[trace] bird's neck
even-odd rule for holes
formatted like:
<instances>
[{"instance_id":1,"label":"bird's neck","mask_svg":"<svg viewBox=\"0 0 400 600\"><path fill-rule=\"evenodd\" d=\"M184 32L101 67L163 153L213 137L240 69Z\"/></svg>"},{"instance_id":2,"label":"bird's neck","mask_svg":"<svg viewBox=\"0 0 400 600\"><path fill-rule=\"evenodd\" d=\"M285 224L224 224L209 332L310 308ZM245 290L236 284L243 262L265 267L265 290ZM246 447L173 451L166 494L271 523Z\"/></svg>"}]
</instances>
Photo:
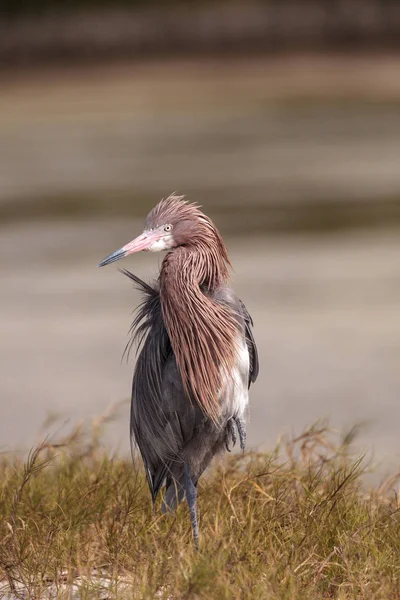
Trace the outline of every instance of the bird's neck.
<instances>
[{"instance_id":1,"label":"bird's neck","mask_svg":"<svg viewBox=\"0 0 400 600\"><path fill-rule=\"evenodd\" d=\"M204 237L199 236L195 244L187 246L182 246L175 249L168 255L163 263L163 268L160 276L168 276L177 271L176 267L180 268L184 267L184 274L188 280L195 284L212 292L228 282L229 278L229 271L230 263L225 245L219 233L215 231L215 235ZM168 269L170 264L172 264L172 269Z\"/></svg>"},{"instance_id":2,"label":"bird's neck","mask_svg":"<svg viewBox=\"0 0 400 600\"><path fill-rule=\"evenodd\" d=\"M220 416L219 397L225 376L229 374L234 364L236 353L237 324L233 314L228 307L222 305L214 299L213 292L228 281L228 259L226 251L205 244L190 247L179 247L168 254L163 261L160 276L160 295L164 322L167 330L187 394L198 403L206 415L217 422Z\"/></svg>"}]
</instances>

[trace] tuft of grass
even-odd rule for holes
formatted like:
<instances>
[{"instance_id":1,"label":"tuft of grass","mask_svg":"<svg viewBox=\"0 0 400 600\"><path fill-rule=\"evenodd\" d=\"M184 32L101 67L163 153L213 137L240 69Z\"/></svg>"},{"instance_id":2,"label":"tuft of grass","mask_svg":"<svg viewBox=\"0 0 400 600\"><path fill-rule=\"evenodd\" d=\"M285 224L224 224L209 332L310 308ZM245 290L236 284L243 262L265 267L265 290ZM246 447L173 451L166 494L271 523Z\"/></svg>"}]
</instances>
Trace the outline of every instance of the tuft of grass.
<instances>
[{"instance_id":1,"label":"tuft of grass","mask_svg":"<svg viewBox=\"0 0 400 600\"><path fill-rule=\"evenodd\" d=\"M400 599L400 520L397 475L378 488L366 491L362 477L367 467L363 459L354 457L351 448L354 430L341 440L318 423L296 438L281 444L270 454L255 452L233 455L217 463L200 482L199 497L201 532L199 553L193 547L187 507L183 503L174 516L164 516L158 511L153 512L141 464L102 452L97 427L89 440L84 441L79 427L69 437L54 443L44 442L32 451L26 461L3 454L0 463L0 597L19 598L62 598L225 599L383 599Z\"/></svg>"}]
</instances>

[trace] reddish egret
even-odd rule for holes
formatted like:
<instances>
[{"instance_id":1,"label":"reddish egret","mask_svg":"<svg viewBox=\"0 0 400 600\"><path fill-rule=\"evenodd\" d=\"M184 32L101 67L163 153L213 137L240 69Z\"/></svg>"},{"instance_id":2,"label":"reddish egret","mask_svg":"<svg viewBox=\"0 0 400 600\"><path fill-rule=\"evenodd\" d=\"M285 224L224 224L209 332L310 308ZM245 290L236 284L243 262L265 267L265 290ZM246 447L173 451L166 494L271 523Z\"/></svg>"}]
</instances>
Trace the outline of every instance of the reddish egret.
<instances>
[{"instance_id":1,"label":"reddish egret","mask_svg":"<svg viewBox=\"0 0 400 600\"><path fill-rule=\"evenodd\" d=\"M212 221L194 204L186 202L182 196L171 195L159 203L148 215L143 233L102 261L99 266L107 265L134 252L166 250L158 280L150 286L128 271L123 270L144 296L132 326L132 342L136 341L141 349L137 359L133 380L131 412L131 438L139 448L144 464L148 483L154 503L164 481L166 489L162 505L163 511L172 511L185 496L189 507L194 541L198 548L197 485L200 477L215 455L235 444L238 434L241 450L246 446L245 414L248 403L248 388L258 375L258 355L251 328L253 323L244 305L228 286L229 259L223 239Z\"/></svg>"}]
</instances>

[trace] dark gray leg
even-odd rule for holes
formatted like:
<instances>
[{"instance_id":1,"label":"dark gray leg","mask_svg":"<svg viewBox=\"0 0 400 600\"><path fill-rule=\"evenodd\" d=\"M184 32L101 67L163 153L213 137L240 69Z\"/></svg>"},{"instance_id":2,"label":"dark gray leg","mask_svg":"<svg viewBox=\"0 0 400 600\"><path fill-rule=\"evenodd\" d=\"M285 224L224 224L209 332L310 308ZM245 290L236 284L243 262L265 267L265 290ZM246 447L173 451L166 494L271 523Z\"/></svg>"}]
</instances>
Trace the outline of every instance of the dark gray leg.
<instances>
[{"instance_id":1,"label":"dark gray leg","mask_svg":"<svg viewBox=\"0 0 400 600\"><path fill-rule=\"evenodd\" d=\"M186 496L186 498L190 512L191 521L194 543L197 551L198 550L199 528L198 524L197 507L197 489L192 480L190 473L189 467L185 462L184 469L184 485Z\"/></svg>"},{"instance_id":2,"label":"dark gray leg","mask_svg":"<svg viewBox=\"0 0 400 600\"><path fill-rule=\"evenodd\" d=\"M243 421L237 417L233 417L236 424L238 431L240 443L240 447L243 452L244 452L246 443L246 432L245 425L244 421Z\"/></svg>"},{"instance_id":3,"label":"dark gray leg","mask_svg":"<svg viewBox=\"0 0 400 600\"><path fill-rule=\"evenodd\" d=\"M232 442L232 446L235 446L237 439L235 422L232 418L227 422L225 430L225 437L224 441L225 443L225 447L228 452L232 452L229 446L231 440Z\"/></svg>"}]
</instances>

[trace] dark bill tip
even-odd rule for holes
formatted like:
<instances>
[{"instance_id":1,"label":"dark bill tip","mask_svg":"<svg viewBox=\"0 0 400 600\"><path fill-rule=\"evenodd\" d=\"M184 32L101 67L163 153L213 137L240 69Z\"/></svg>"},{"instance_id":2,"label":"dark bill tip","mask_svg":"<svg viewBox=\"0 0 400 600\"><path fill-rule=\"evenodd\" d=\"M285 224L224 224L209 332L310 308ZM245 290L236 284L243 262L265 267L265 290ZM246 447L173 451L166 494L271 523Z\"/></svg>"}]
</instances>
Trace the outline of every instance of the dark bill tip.
<instances>
[{"instance_id":1,"label":"dark bill tip","mask_svg":"<svg viewBox=\"0 0 400 600\"><path fill-rule=\"evenodd\" d=\"M106 257L103 261L99 263L98 267L102 267L110 264L122 258L126 255L126 251L122 248Z\"/></svg>"}]
</instances>

